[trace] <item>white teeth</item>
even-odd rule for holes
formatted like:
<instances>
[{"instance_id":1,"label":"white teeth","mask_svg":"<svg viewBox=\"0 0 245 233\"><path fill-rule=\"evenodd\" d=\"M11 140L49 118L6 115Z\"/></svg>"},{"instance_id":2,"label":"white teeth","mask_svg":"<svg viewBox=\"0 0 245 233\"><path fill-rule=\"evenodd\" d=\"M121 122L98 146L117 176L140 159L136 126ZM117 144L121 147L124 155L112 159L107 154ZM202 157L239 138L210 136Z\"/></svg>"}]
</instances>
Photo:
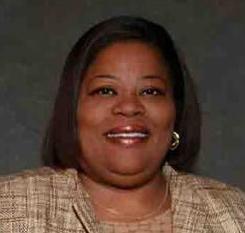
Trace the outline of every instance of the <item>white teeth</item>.
<instances>
[{"instance_id":1,"label":"white teeth","mask_svg":"<svg viewBox=\"0 0 245 233\"><path fill-rule=\"evenodd\" d=\"M146 138L148 135L144 133L138 132L131 132L127 133L108 133L107 136L109 138Z\"/></svg>"}]
</instances>

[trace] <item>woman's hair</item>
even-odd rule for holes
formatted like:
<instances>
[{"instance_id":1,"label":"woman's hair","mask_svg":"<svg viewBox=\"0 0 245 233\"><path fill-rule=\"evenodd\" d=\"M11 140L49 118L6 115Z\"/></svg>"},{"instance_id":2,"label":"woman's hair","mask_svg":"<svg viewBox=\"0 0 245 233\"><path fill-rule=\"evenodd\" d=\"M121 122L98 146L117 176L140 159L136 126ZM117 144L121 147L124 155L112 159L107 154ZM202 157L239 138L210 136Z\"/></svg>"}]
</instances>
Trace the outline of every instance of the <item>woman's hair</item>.
<instances>
[{"instance_id":1,"label":"woman's hair","mask_svg":"<svg viewBox=\"0 0 245 233\"><path fill-rule=\"evenodd\" d=\"M60 80L60 84L56 98L53 113L43 142L42 155L44 165L66 168L73 168L80 169L78 158L81 154L78 136L77 109L81 86L85 73L92 62L100 51L115 42L134 41L142 42L154 47L159 51L168 67L173 89L174 100L176 109L176 118L174 130L180 134L180 146L174 151L169 151L166 157L166 161L176 169L179 170L190 171L199 151L200 143L200 116L198 104L192 81L183 60L179 57L174 44L168 33L162 26L139 17L121 16L106 20L96 25L86 32L77 42L72 49L67 58L62 75Z\"/></svg>"}]
</instances>

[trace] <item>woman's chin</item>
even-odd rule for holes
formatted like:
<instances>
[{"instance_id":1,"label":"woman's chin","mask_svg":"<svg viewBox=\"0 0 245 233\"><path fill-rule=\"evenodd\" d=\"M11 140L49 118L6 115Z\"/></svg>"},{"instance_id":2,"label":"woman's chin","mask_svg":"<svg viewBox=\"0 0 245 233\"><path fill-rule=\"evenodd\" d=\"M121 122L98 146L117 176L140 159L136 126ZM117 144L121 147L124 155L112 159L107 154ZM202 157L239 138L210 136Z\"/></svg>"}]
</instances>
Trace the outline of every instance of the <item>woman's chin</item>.
<instances>
[{"instance_id":1,"label":"woman's chin","mask_svg":"<svg viewBox=\"0 0 245 233\"><path fill-rule=\"evenodd\" d=\"M119 188L127 189L132 188L136 188L141 186L149 182L150 179L158 172L151 172L144 169L143 168L129 167L121 169L119 168L109 169L104 181L109 185L112 186Z\"/></svg>"}]
</instances>

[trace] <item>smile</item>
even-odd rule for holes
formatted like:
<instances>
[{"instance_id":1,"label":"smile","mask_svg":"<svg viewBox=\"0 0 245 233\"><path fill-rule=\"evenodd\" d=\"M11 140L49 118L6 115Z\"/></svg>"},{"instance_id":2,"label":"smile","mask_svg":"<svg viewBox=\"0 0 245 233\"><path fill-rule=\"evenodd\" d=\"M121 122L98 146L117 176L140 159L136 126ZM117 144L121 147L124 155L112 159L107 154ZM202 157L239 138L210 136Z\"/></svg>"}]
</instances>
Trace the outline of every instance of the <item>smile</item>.
<instances>
[{"instance_id":1,"label":"smile","mask_svg":"<svg viewBox=\"0 0 245 233\"><path fill-rule=\"evenodd\" d=\"M105 135L109 138L147 138L149 135L145 133L139 132L125 132L123 133L109 133Z\"/></svg>"},{"instance_id":2,"label":"smile","mask_svg":"<svg viewBox=\"0 0 245 233\"><path fill-rule=\"evenodd\" d=\"M104 135L109 142L115 143L121 145L129 147L129 146L133 146L137 144L146 142L148 139L150 135L150 133L148 129L143 126L133 126L129 125L127 126L123 126L114 128L104 134Z\"/></svg>"}]
</instances>

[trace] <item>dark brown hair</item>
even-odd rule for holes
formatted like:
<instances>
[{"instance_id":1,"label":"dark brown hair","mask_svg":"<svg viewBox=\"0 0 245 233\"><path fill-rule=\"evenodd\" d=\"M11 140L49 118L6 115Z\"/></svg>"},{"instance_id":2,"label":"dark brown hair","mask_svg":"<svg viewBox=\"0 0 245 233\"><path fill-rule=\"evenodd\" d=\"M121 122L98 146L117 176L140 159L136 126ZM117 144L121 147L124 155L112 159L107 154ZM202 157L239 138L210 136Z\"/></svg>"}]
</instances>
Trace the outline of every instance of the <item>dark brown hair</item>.
<instances>
[{"instance_id":1,"label":"dark brown hair","mask_svg":"<svg viewBox=\"0 0 245 233\"><path fill-rule=\"evenodd\" d=\"M176 169L179 170L190 171L199 151L200 143L200 118L199 107L191 78L183 61L180 59L174 44L168 33L162 26L139 17L121 16L106 20L96 25L86 32L77 42L72 49L67 58L64 68L55 102L53 113L43 142L42 153L42 157L45 165L66 168L73 168L80 169L77 157L81 155L78 137L77 117L77 108L80 89L83 77L88 67L95 58L98 52L115 42L133 40L137 40L155 47L161 54L168 66L173 87L174 98L176 109L176 114L175 131L180 134L180 146L174 151L169 151L166 157L166 161Z\"/></svg>"}]
</instances>

